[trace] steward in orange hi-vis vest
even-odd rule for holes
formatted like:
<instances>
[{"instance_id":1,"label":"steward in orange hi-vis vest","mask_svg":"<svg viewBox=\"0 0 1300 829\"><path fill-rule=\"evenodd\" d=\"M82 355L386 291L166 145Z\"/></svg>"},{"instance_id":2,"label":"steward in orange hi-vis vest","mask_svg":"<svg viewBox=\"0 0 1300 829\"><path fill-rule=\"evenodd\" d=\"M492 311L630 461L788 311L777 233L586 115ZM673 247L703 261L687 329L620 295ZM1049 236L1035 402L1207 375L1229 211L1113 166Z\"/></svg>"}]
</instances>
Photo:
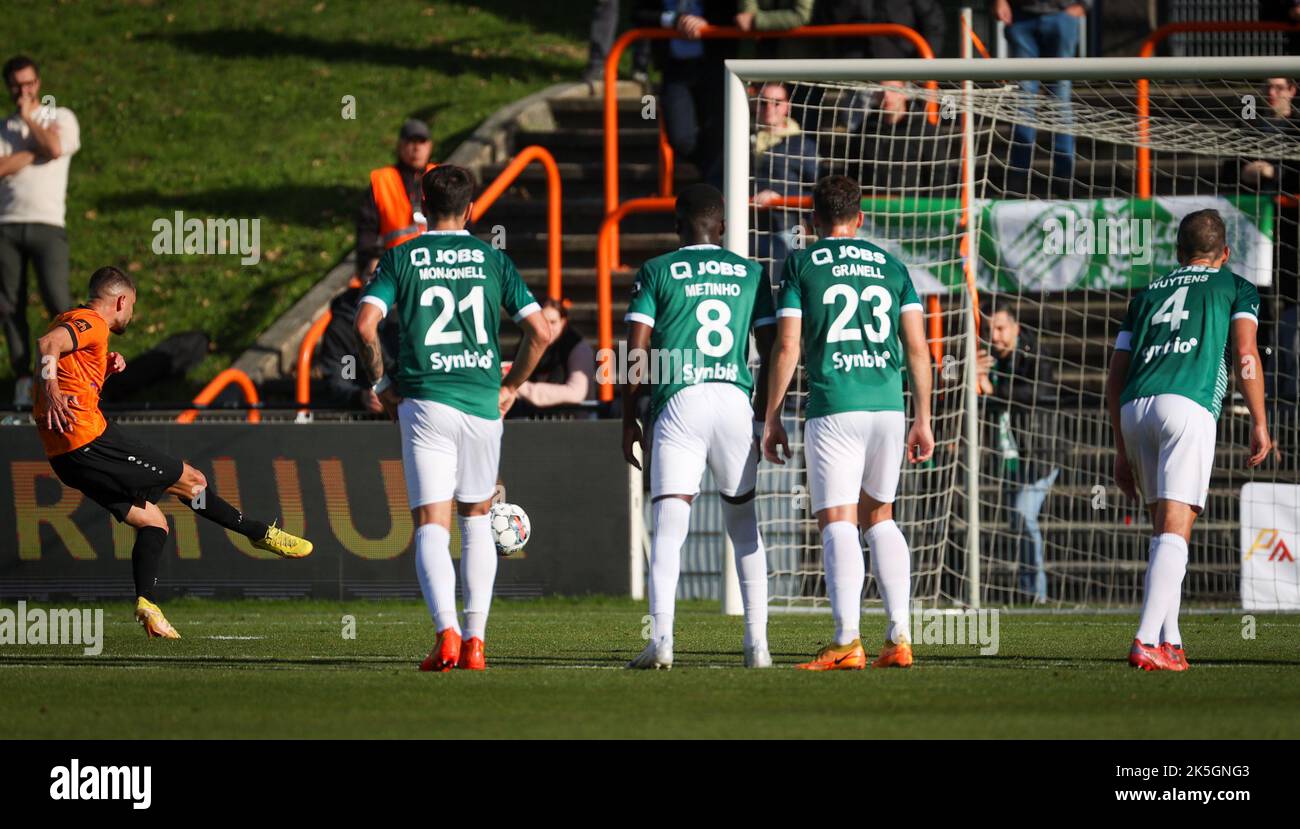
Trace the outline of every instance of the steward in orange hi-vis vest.
<instances>
[{"instance_id":1,"label":"steward in orange hi-vis vest","mask_svg":"<svg viewBox=\"0 0 1300 829\"><path fill-rule=\"evenodd\" d=\"M386 249L395 247L427 230L427 224L420 210L413 205L401 172L395 164L370 171L371 192L378 211L380 237ZM424 169L426 173L437 165L429 162Z\"/></svg>"}]
</instances>

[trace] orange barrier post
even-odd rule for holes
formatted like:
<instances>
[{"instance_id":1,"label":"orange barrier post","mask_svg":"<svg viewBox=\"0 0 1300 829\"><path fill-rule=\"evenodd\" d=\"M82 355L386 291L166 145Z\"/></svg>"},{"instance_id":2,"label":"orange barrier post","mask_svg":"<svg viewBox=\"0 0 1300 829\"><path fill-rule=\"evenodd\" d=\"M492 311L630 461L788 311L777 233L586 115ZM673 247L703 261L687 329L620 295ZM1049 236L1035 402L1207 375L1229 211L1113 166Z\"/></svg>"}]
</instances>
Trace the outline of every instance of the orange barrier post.
<instances>
[{"instance_id":1,"label":"orange barrier post","mask_svg":"<svg viewBox=\"0 0 1300 829\"><path fill-rule=\"evenodd\" d=\"M548 235L548 296L557 300L562 297L562 278L561 271L562 237L561 228L562 198L560 174L553 156L545 148L535 145L524 148L483 192L476 200L471 215L471 221L477 222L516 179L527 166L534 161L541 163L546 171L548 187L547 215Z\"/></svg>"},{"instance_id":2,"label":"orange barrier post","mask_svg":"<svg viewBox=\"0 0 1300 829\"><path fill-rule=\"evenodd\" d=\"M241 370L234 368L227 368L220 373L194 398L193 403L198 406L207 406L228 386L233 383L237 384L243 392L246 402L253 406L260 405L260 399L256 388L249 377ZM179 415L176 422L188 424L193 422L199 413L197 409L189 409ZM255 408L248 409L247 423L260 423L260 412Z\"/></svg>"},{"instance_id":3,"label":"orange barrier post","mask_svg":"<svg viewBox=\"0 0 1300 829\"><path fill-rule=\"evenodd\" d=\"M604 101L605 215L611 214L619 205L617 118L617 68L626 46L637 40L668 40L682 38L675 29L641 28L629 30L616 39L607 56L604 68ZM783 31L744 31L737 28L708 26L701 30L700 39L798 39L840 37L897 37L909 40L923 59L934 59L933 50L923 36L911 28L895 24L838 24L821 26L806 26ZM610 254L615 260L619 260L619 238L617 226L610 237ZM666 180L661 169L660 182L660 197L671 195L671 174ZM930 123L938 124L937 101L930 101L927 107ZM660 126L660 158L665 159L666 135ZM937 82L929 82L926 87L938 90Z\"/></svg>"},{"instance_id":4,"label":"orange barrier post","mask_svg":"<svg viewBox=\"0 0 1300 829\"><path fill-rule=\"evenodd\" d=\"M1207 32L1300 32L1300 25L1252 21L1198 21L1167 24L1156 29L1144 40L1139 52L1139 57L1146 58L1153 56L1158 45L1172 35L1182 33ZM1151 198L1153 187L1149 142L1149 80L1140 78L1137 82L1137 100L1136 104L1138 124L1137 171L1138 197L1145 199Z\"/></svg>"},{"instance_id":5,"label":"orange barrier post","mask_svg":"<svg viewBox=\"0 0 1300 829\"><path fill-rule=\"evenodd\" d=\"M310 384L311 367L316 346L332 319L332 313L328 306L325 311L317 320L312 323L304 337L297 354L296 373L296 398L299 405L309 406L311 393Z\"/></svg>"},{"instance_id":6,"label":"orange barrier post","mask_svg":"<svg viewBox=\"0 0 1300 829\"><path fill-rule=\"evenodd\" d=\"M930 345L931 354L936 366L941 369L944 351L943 342L943 334L944 328L941 313L941 303L938 294L932 294L926 297L926 313L928 328L928 338Z\"/></svg>"}]
</instances>

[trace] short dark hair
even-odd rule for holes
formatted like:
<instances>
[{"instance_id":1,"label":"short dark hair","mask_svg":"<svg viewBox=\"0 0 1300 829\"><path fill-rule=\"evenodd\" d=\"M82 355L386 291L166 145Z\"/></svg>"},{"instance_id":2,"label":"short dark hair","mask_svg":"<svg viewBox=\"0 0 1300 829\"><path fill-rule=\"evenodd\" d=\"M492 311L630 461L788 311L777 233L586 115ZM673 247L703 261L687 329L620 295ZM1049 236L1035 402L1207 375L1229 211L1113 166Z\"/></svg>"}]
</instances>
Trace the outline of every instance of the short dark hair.
<instances>
[{"instance_id":1,"label":"short dark hair","mask_svg":"<svg viewBox=\"0 0 1300 829\"><path fill-rule=\"evenodd\" d=\"M1215 258L1221 254L1226 245L1226 227L1220 214L1214 209L1204 209L1187 214L1180 222L1177 235L1177 253L1180 260L1187 260L1206 257Z\"/></svg>"},{"instance_id":2,"label":"short dark hair","mask_svg":"<svg viewBox=\"0 0 1300 829\"><path fill-rule=\"evenodd\" d=\"M36 64L30 57L21 54L10 58L3 64L3 74L4 80L7 84L15 73L20 70L29 67L34 70L38 78L40 77L39 69Z\"/></svg>"},{"instance_id":3,"label":"short dark hair","mask_svg":"<svg viewBox=\"0 0 1300 829\"><path fill-rule=\"evenodd\" d=\"M424 213L430 221L440 218L460 217L473 199L476 184L472 173L465 168L456 165L444 164L436 167L425 174L422 179Z\"/></svg>"},{"instance_id":4,"label":"short dark hair","mask_svg":"<svg viewBox=\"0 0 1300 829\"><path fill-rule=\"evenodd\" d=\"M683 188L678 194L675 207L676 218L681 223L693 228L709 229L724 220L724 205L722 193L716 188L706 183L696 183Z\"/></svg>"},{"instance_id":5,"label":"short dark hair","mask_svg":"<svg viewBox=\"0 0 1300 829\"><path fill-rule=\"evenodd\" d=\"M830 175L819 180L814 187L813 195L814 215L823 222L829 224L839 224L852 221L861 211L861 188L857 181L843 175Z\"/></svg>"},{"instance_id":6,"label":"short dark hair","mask_svg":"<svg viewBox=\"0 0 1300 829\"><path fill-rule=\"evenodd\" d=\"M118 295L127 291L135 292L135 284L129 275L114 266L106 266L98 269L91 275L89 283L89 296L91 300Z\"/></svg>"}]
</instances>

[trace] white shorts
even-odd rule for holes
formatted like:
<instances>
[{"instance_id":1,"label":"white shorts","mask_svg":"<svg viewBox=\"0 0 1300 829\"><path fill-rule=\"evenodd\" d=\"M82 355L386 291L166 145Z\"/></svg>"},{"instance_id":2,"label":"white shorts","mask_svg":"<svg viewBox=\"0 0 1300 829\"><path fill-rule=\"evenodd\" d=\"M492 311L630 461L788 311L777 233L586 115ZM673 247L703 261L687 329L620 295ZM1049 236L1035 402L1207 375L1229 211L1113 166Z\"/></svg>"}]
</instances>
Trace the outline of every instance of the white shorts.
<instances>
[{"instance_id":1,"label":"white shorts","mask_svg":"<svg viewBox=\"0 0 1300 829\"><path fill-rule=\"evenodd\" d=\"M723 382L705 382L682 389L671 397L655 420L651 440L651 499L666 495L697 495L706 465L711 469L720 492L729 497L747 493L755 489L758 452L754 437L753 410L749 397L738 386Z\"/></svg>"},{"instance_id":2,"label":"white shorts","mask_svg":"<svg viewBox=\"0 0 1300 829\"><path fill-rule=\"evenodd\" d=\"M830 507L859 503L861 491L882 503L892 503L895 499L906 443L906 420L902 411L852 411L811 418L805 423L805 449L812 509L815 513Z\"/></svg>"},{"instance_id":3,"label":"white shorts","mask_svg":"<svg viewBox=\"0 0 1300 829\"><path fill-rule=\"evenodd\" d=\"M401 433L403 468L410 508L454 499L464 503L478 503L490 499L495 493L503 428L501 420L490 420L468 414L451 406L431 401L407 398L398 406L398 414Z\"/></svg>"},{"instance_id":4,"label":"white shorts","mask_svg":"<svg viewBox=\"0 0 1300 829\"><path fill-rule=\"evenodd\" d=\"M1215 419L1207 409L1187 398L1172 393L1133 399L1121 407L1121 428L1137 490L1147 504L1164 499L1190 504L1199 511L1205 505L1212 472L1217 434Z\"/></svg>"}]
</instances>

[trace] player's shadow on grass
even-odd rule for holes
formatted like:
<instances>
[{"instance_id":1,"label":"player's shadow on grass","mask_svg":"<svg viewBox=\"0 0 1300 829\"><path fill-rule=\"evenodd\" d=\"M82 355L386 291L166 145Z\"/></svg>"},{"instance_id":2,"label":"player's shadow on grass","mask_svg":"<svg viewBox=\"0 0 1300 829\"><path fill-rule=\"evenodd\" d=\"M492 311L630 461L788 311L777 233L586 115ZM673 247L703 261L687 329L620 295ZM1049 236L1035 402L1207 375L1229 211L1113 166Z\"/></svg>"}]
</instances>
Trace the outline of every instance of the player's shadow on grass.
<instances>
[{"instance_id":1,"label":"player's shadow on grass","mask_svg":"<svg viewBox=\"0 0 1300 829\"><path fill-rule=\"evenodd\" d=\"M191 52L228 59L281 59L287 56L296 56L333 64L354 62L409 70L416 67L453 76L469 73L486 76L502 76L528 80L571 71L570 61L559 59L540 59L498 55L501 44L466 38L418 47L350 38L330 39L272 31L262 28L241 29L223 28L197 32L151 33L136 39L165 41Z\"/></svg>"},{"instance_id":2,"label":"player's shadow on grass","mask_svg":"<svg viewBox=\"0 0 1300 829\"><path fill-rule=\"evenodd\" d=\"M362 189L333 185L283 183L265 187L240 186L216 188L180 194L166 194L153 187L123 192L100 199L96 207L102 212L121 210L145 210L150 214L148 231L152 233L152 221L162 218L172 222L175 211L182 211L187 219L261 219L270 225L287 224L316 228L340 226L351 228ZM263 252L275 247L276 227L260 227L260 242Z\"/></svg>"}]
</instances>

